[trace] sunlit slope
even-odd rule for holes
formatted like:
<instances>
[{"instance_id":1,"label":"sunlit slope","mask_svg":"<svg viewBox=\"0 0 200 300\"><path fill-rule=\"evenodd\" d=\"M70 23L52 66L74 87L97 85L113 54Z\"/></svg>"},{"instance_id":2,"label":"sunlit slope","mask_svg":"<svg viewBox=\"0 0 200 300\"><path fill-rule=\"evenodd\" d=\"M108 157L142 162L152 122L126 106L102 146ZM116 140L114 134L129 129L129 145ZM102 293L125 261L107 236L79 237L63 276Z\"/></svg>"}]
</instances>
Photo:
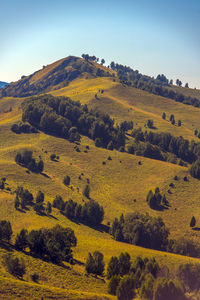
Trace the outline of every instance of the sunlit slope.
<instances>
[{"instance_id":1,"label":"sunlit slope","mask_svg":"<svg viewBox=\"0 0 200 300\"><path fill-rule=\"evenodd\" d=\"M188 139L194 139L198 140L194 135L194 131L195 129L199 130L200 126L200 109L180 103L174 101L163 97L154 95L144 91L131 87L124 86L111 78L104 78L85 79L85 78L75 80L68 85L67 87L51 92L52 95L57 96L68 96L74 100L78 100L83 104L87 103L90 108L95 108L105 113L109 114L119 123L125 120L133 120L136 127L141 127L146 130L145 123L146 125L148 119L153 119L156 130L154 131L167 132L172 132L176 136L182 136ZM171 114L175 115L176 125L172 125L169 120ZM167 115L166 120L161 119L164 111ZM182 126L178 128L177 124L178 120L181 120Z\"/></svg>"},{"instance_id":2,"label":"sunlit slope","mask_svg":"<svg viewBox=\"0 0 200 300\"><path fill-rule=\"evenodd\" d=\"M52 202L56 194L61 195L65 201L71 198L79 203L83 202L82 190L89 178L91 190L91 197L103 205L105 212L104 225L122 214L137 211L157 216L161 216L170 230L172 237L184 236L198 240L200 235L198 231L193 231L188 225L193 214L197 220L197 228L200 223L198 211L200 210L200 182L188 175L188 169L180 166L115 151L110 151L95 147L94 142L85 137L81 139L80 152L75 151L75 144L70 143L66 140L50 136L42 133L34 134L14 134L10 129L11 125L21 119L21 99L5 98L0 100L0 177L6 177L8 186L12 191L0 191L0 219L10 219L15 235L21 228L34 229L45 227L51 227L57 224L73 228L78 240L77 246L74 250L74 257L81 263L69 268L59 267L28 256L23 255L27 266L26 281L31 282L30 274L37 272L41 278L37 289L34 284L24 283L22 298L29 297L31 291L36 298L42 295L47 297L51 292L61 299L64 291L66 297L73 297L77 299L82 291L100 294L107 294L107 284L100 279L85 276L84 264L89 251L100 250L104 255L106 264L112 255L118 255L123 251L128 251L133 259L138 255L147 256L156 256L160 263L166 264L171 268L175 270L180 263L198 260L142 248L114 241L108 233L104 232L102 228L95 229L69 221L54 208L51 217L37 215L31 207L24 213L14 210L14 190L18 185L22 185L30 190L35 196L38 190L42 190L45 194L45 202ZM158 131L166 131L192 138L194 133L190 127L191 119L198 124L198 118L199 110L164 98L155 96L136 89L124 87L109 78L101 78L99 79L80 79L75 81L68 87L72 91L57 90L58 95L62 91L64 95L88 104L91 108L97 108L112 115L119 122L125 120L132 120L142 127L149 118L153 119ZM25 169L17 165L14 161L16 153L25 149L33 149L35 158L41 155L45 165L44 172L46 176L32 173L28 174ZM149 208L145 200L149 189L154 189L158 186L165 194L171 205L168 210L160 211L155 211ZM168 116L172 110L175 116L179 114L183 123L181 127L173 126L168 122L162 120L161 115L164 110ZM11 293L11 289L16 289L17 296L21 288L19 281L5 279L2 284L8 291L7 295ZM70 175L72 188L64 187L63 180L65 175ZM61 158L56 162L51 161L50 156L53 152ZM2 276L13 278L1 266ZM189 182L183 180L184 176L189 176ZM171 182L175 184L174 188L168 188ZM175 175L179 178L177 182L173 180ZM64 290L56 290L49 287L56 287ZM3 253L3 249L0 253L0 261ZM109 155L112 160L107 160ZM87 299L84 293L83 299ZM98 99L94 98L97 93ZM89 145L89 150L85 148Z\"/></svg>"}]
</instances>

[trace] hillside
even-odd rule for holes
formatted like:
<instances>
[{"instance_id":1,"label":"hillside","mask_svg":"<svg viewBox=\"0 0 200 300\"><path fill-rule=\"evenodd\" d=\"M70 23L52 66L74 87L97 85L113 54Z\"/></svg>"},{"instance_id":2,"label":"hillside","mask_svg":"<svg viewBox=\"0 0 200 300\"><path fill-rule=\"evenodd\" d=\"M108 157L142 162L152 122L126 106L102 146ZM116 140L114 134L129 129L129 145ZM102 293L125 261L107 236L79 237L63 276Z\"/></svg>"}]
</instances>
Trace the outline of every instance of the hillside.
<instances>
[{"instance_id":1,"label":"hillside","mask_svg":"<svg viewBox=\"0 0 200 300\"><path fill-rule=\"evenodd\" d=\"M121 213L125 214L134 212L147 213L152 216L161 217L170 231L170 238L176 239L182 237L198 242L200 236L199 229L200 220L198 212L200 208L199 198L200 194L199 180L192 177L189 173L188 166L183 166L127 153L95 146L95 141L88 136L82 135L79 145L66 139L49 134L41 130L37 133L25 133L17 134L11 131L11 126L22 121L22 109L21 104L31 100L25 96L41 93L48 93L54 96L66 96L74 100L87 105L89 109L107 114L115 119L115 125L119 124L124 121L133 121L135 127L150 131L146 124L149 119L153 119L155 128L151 131L171 133L177 137L182 135L185 139L199 141L194 134L195 129L200 129L200 109L140 90L120 83L117 77L113 79L111 70L93 62L87 62L80 58L68 57L45 67L41 70L3 89L3 97L0 101L0 161L1 177L6 177L6 189L0 191L0 220L10 220L13 230L12 242L14 242L17 233L24 227L28 230L44 228L51 228L57 224L71 227L74 231L78 241L77 245L73 250L75 265L67 263L60 265L47 262L11 248L0 247L1 262L4 254L9 250L17 256L24 258L27 270L23 281L19 281L7 272L1 263L1 275L0 282L2 299L34 299L42 296L46 299L116 299L107 293L107 279L100 276L86 275L84 266L89 252L97 250L102 251L106 265L111 257L126 251L130 254L132 262L139 254L143 257L154 257L163 266L167 266L172 274L176 273L178 266L190 262L199 263L199 259L141 247L117 241L107 232L115 217L119 218ZM23 212L14 208L15 195L14 191L20 185L32 192L35 198L39 189L45 193L45 206L48 201L52 204L56 195L61 195L65 201L72 199L82 205L86 200L82 194L82 190L89 181L91 191L90 196L103 206L105 213L103 224L96 228L68 219L54 207L50 216L37 214L31 206ZM42 174L36 174L15 163L15 155L25 149L33 151L34 157L41 157L44 162L44 170ZM156 186L160 189L161 193L166 195L170 205L168 209L160 210L151 209L146 202L146 197L149 190L155 190ZM196 230L192 229L189 224L193 214L197 220ZM33 283L30 276L35 272L39 274L39 284ZM66 175L70 176L71 182L68 188L63 183L63 179ZM169 118L172 113L175 117L176 124L172 125ZM50 159L50 154L55 154L60 158L54 161ZM132 143L133 138L127 134L126 144ZM97 76L98 69L103 70L105 76ZM161 117L164 111L167 116L166 121ZM182 126L177 126L177 119L182 121ZM191 91L197 97L198 91ZM183 180L186 175L189 181ZM184 87L183 92L188 93ZM170 189L171 183L175 185ZM176 175L178 180L173 180Z\"/></svg>"}]
</instances>

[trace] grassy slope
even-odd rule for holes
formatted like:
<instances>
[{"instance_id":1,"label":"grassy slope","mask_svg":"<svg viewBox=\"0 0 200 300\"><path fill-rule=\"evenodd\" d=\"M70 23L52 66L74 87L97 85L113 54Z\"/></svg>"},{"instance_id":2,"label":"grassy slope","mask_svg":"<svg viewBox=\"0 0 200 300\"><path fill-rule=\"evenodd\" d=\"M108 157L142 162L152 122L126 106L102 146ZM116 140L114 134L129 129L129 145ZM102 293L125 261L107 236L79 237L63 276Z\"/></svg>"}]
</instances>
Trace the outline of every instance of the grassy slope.
<instances>
[{"instance_id":1,"label":"grassy slope","mask_svg":"<svg viewBox=\"0 0 200 300\"><path fill-rule=\"evenodd\" d=\"M194 139L198 140L194 135L194 130L200 128L200 109L192 106L188 106L163 97L153 95L141 90L130 87L125 87L117 82L113 82L113 78L96 78L89 80L82 78L73 82L67 87L52 92L50 93L56 96L68 96L75 100L79 100L83 103L87 103L92 108L96 108L106 113L109 113L116 121L118 123L124 120L133 120L136 127L144 127L148 119L153 119L157 131L165 132L169 132L173 131L173 134L177 136L183 135L182 136L188 139ZM169 118L171 114L174 114L176 122L180 119L182 122L182 127L171 125ZM167 116L166 120L162 119L162 112L166 112ZM104 94L99 93L99 89L104 89ZM98 99L95 99L95 94L98 94Z\"/></svg>"},{"instance_id":2,"label":"grassy slope","mask_svg":"<svg viewBox=\"0 0 200 300\"><path fill-rule=\"evenodd\" d=\"M104 206L105 212L105 222L112 221L114 217L124 213L136 211L148 212L152 215L161 216L169 227L173 237L184 235L199 239L199 231L192 231L188 224L191 216L194 214L200 224L197 213L200 207L199 199L200 187L198 180L190 178L188 183L183 181L183 177L188 173L187 169L179 166L126 154L94 147L93 142L86 138L82 138L80 154L74 150L74 145L62 139L48 136L44 134L16 135L10 131L11 124L22 118L19 106L22 100L18 99L7 98L0 101L0 164L1 176L5 176L12 191L20 184L30 189L35 196L39 189L45 192L46 201L52 201L56 194L62 195L65 200L71 198L81 203L83 197L81 193L83 187L86 183L86 178L90 178L91 186L91 196ZM109 235L101 230L95 230L80 224L76 224L68 220L53 208L53 217L43 217L36 215L32 208L24 213L16 212L13 203L15 197L7 192L0 192L0 219L10 219L15 233L24 227L29 229L44 227L50 227L58 223L73 228L78 239L78 244L74 251L75 258L80 261L80 265L73 266L72 270L45 263L39 260L24 256L27 266L26 281L30 281L30 274L36 271L40 276L39 295L43 294L43 289L50 289L41 285L51 286L73 290L100 293L106 293L107 288L105 283L101 280L90 277L85 277L83 264L89 251L99 250L103 252L107 263L111 255L117 255L124 251L128 251L133 258L139 255L156 256L161 263L167 264L174 269L180 263L192 260L197 260L184 257L141 248L114 241ZM118 122L125 119L135 120L142 127L148 118L153 118L158 129L162 131L169 131L173 128L175 134L193 138L190 121L192 117L193 123L198 124L199 109L183 105L160 97L156 97L135 89L125 88L108 78L89 79L80 79L73 82L66 88L52 92L56 95L66 95L76 100L80 100L92 107L96 107L111 114ZM33 174L27 174L24 169L14 163L15 152L29 147L35 151L35 156L41 155L45 163L45 172L49 177ZM162 212L151 211L144 200L149 189L154 189L157 185L166 194L171 204L170 209ZM184 125L180 128L171 126L169 122L161 120L161 115L164 110L168 115L172 112L182 120ZM70 174L73 190L66 188L61 181L66 174ZM167 193L169 183L173 181L174 175L178 175L180 179L176 183L171 195ZM1 286L14 286L19 291L19 283L5 279L1 282ZM52 162L49 158L51 153L55 153L60 156L60 162ZM99 100L93 99L99 89L104 89L105 93L99 94ZM27 283L24 287L24 296L28 293ZM12 277L1 267L4 276ZM90 146L88 153L84 152L86 144ZM12 111L5 113L10 106L13 107ZM110 162L106 160L109 155L113 158ZM82 181L77 178L83 172ZM142 166L138 165L138 160L142 160ZM106 165L102 165L102 161L106 161ZM52 293L60 293L60 289ZM5 252L1 249L0 256ZM44 295L49 295L47 290ZM35 287L33 283L32 287L33 291Z\"/></svg>"}]
</instances>

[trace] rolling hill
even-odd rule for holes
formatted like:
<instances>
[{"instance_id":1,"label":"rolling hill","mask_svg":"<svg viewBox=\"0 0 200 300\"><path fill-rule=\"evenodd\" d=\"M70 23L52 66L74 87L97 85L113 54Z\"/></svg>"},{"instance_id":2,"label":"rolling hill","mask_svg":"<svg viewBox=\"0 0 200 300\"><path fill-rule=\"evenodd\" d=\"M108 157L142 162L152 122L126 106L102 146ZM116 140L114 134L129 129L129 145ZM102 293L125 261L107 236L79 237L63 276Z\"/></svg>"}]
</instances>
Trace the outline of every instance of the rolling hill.
<instances>
[{"instance_id":1,"label":"rolling hill","mask_svg":"<svg viewBox=\"0 0 200 300\"><path fill-rule=\"evenodd\" d=\"M11 131L11 126L22 121L22 103L30 100L27 96L46 93L56 96L65 96L88 106L93 111L108 114L114 119L116 125L124 121L133 121L135 127L150 131L146 124L149 119L153 119L155 129L150 129L154 132L173 133L175 137L182 136L187 140L198 142L199 138L194 135L194 129L200 130L200 108L183 104L167 98L151 94L145 91L121 83L115 72L110 69L93 62L74 57L67 57L47 66L31 75L27 76L3 89L0 93L1 97L0 102L0 176L6 178L6 188L0 191L0 220L10 220L13 230L12 243L18 233L23 227L28 230L44 228L50 228L57 224L71 227L74 231L78 241L77 246L73 249L74 257L77 263L73 265L66 263L60 266L23 253L13 248L0 247L1 274L0 281L2 299L33 299L41 297L45 299L116 299L107 293L107 279L85 274L84 266L89 252L97 250L103 252L106 265L112 256L127 251L131 256L132 261L139 255L143 257L156 257L159 263L168 267L174 275L179 265L191 262L198 265L200 259L140 247L133 245L116 241L112 237L105 229L114 219L132 212L148 213L153 216L162 218L170 231L170 238L177 238L184 237L198 242L200 235L199 231L200 187L199 180L192 177L189 173L188 166L183 166L114 150L110 150L95 146L95 142L89 137L82 135L78 152L76 144L66 139L51 135L40 130L36 133L25 133L17 134ZM104 207L105 215L102 227L96 228L72 221L67 218L54 207L50 216L36 214L32 206L23 212L14 208L15 191L18 186L22 186L32 192L35 197L39 189L45 193L45 203L52 203L56 195L61 195L65 201L71 198L79 204L83 204L85 200L81 192L88 182L90 183L91 197ZM15 163L15 155L25 149L33 151L35 157L41 157L44 162L44 175L29 172L24 168ZM18 280L8 273L2 263L2 257L9 250L18 257L23 257L27 270L23 281ZM146 202L146 197L149 190L157 188L165 195L170 204L169 208L162 211L151 209ZM181 88L182 92L192 96L198 97L199 90ZM70 187L66 187L63 183L64 176L69 175L71 179ZM196 218L196 230L192 229L189 225L192 215ZM31 280L31 275L35 272L39 274L39 280L37 284ZM172 125L169 118L172 113L175 117L176 124ZM60 157L57 161L50 160L51 153ZM126 143L131 143L133 139L128 132ZM164 111L167 116L166 121L161 117ZM182 120L182 125L178 127L177 120ZM183 180L186 175L189 181ZM174 180L177 175L178 181ZM171 183L175 184L170 188Z\"/></svg>"}]
</instances>

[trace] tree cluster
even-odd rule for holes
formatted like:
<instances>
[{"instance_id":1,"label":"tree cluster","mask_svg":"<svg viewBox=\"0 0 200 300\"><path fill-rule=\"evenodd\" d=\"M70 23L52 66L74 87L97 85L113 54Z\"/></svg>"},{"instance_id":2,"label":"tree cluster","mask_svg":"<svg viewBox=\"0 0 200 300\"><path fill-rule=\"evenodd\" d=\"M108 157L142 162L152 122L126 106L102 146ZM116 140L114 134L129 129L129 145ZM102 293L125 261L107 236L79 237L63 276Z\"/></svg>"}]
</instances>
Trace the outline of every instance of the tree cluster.
<instances>
[{"instance_id":1,"label":"tree cluster","mask_svg":"<svg viewBox=\"0 0 200 300\"><path fill-rule=\"evenodd\" d=\"M116 240L125 242L144 247L159 250L165 250L168 244L169 231L166 227L163 221L160 217L156 218L157 217L152 217L147 214L146 215L138 213L134 213L127 215L124 219L122 215L119 221L116 217L110 229L110 233L114 238Z\"/></svg>"},{"instance_id":2,"label":"tree cluster","mask_svg":"<svg viewBox=\"0 0 200 300\"><path fill-rule=\"evenodd\" d=\"M44 168L44 164L42 160L43 159L39 159L38 163L34 157L33 159L32 152L33 151L26 150L22 152L23 153L18 152L15 157L15 162L20 165L27 168L31 171L35 173L42 173Z\"/></svg>"},{"instance_id":3,"label":"tree cluster","mask_svg":"<svg viewBox=\"0 0 200 300\"><path fill-rule=\"evenodd\" d=\"M91 199L83 204L83 205L79 204L71 199L65 202L64 201L61 196L57 195L53 202L53 207L57 208L58 209L68 218L75 221L83 223L90 226L94 226L99 225L103 221L104 215L104 211L103 207L99 205L96 201Z\"/></svg>"},{"instance_id":4,"label":"tree cluster","mask_svg":"<svg viewBox=\"0 0 200 300\"><path fill-rule=\"evenodd\" d=\"M76 246L77 240L75 236L74 231L70 228L64 228L59 225L57 225L50 229L45 229L33 230L29 232L23 228L19 233L16 238L15 245L18 250L23 251L28 247L31 253L31 254L36 256L42 259L56 263L61 263L63 260L68 262L73 260L72 250L71 248Z\"/></svg>"},{"instance_id":5,"label":"tree cluster","mask_svg":"<svg viewBox=\"0 0 200 300\"><path fill-rule=\"evenodd\" d=\"M175 156L189 163L191 163L195 161L200 154L200 144L193 141L189 142L188 140L183 138L182 136L178 137L175 137L169 133L156 133L151 131L149 132L144 132L139 128L132 131L132 135L135 139L137 141L141 141L159 147L160 153L161 151L173 153ZM158 158L160 155L158 152ZM163 154L162 157L164 158ZM151 158L153 158L152 155Z\"/></svg>"},{"instance_id":6,"label":"tree cluster","mask_svg":"<svg viewBox=\"0 0 200 300\"><path fill-rule=\"evenodd\" d=\"M150 207L150 208L155 209L159 209L169 206L169 202L167 200L165 195L161 195L159 188L158 187L155 189L155 193L152 192L152 190L149 191L147 197L146 196L146 201Z\"/></svg>"},{"instance_id":7,"label":"tree cluster","mask_svg":"<svg viewBox=\"0 0 200 300\"><path fill-rule=\"evenodd\" d=\"M78 102L73 101L68 98L60 97L54 97L50 95L44 95L42 96L35 97L28 101L24 102L22 119L27 122L46 133L68 139L72 142L80 140L80 134L85 135L94 140L99 139L99 146L107 148L110 142L112 142L114 148L119 149L120 147L125 145L125 135L118 127L114 129L114 121L107 115L98 112L88 111L87 105L82 105Z\"/></svg>"}]
</instances>

